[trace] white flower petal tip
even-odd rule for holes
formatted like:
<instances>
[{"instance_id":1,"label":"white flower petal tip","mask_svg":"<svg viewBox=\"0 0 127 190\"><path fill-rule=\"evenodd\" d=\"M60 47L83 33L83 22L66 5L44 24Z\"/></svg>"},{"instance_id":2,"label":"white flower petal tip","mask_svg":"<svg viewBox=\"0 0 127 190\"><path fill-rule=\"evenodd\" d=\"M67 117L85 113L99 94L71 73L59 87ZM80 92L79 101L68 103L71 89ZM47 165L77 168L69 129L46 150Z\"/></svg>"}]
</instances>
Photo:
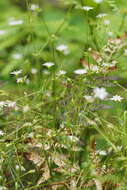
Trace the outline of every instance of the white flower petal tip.
<instances>
[{"instance_id":1,"label":"white flower petal tip","mask_svg":"<svg viewBox=\"0 0 127 190\"><path fill-rule=\"evenodd\" d=\"M99 14L95 17L99 18L103 18L108 15L105 13L101 13Z\"/></svg>"},{"instance_id":2,"label":"white flower petal tip","mask_svg":"<svg viewBox=\"0 0 127 190\"><path fill-rule=\"evenodd\" d=\"M17 70L13 71L9 74L16 75L16 76L22 73L22 70Z\"/></svg>"},{"instance_id":3,"label":"white flower petal tip","mask_svg":"<svg viewBox=\"0 0 127 190\"><path fill-rule=\"evenodd\" d=\"M70 135L68 137L70 141L74 142L78 142L79 140L76 136Z\"/></svg>"},{"instance_id":4,"label":"white flower petal tip","mask_svg":"<svg viewBox=\"0 0 127 190\"><path fill-rule=\"evenodd\" d=\"M85 69L78 69L74 71L74 73L80 75L88 73L87 72L87 70Z\"/></svg>"},{"instance_id":5,"label":"white flower petal tip","mask_svg":"<svg viewBox=\"0 0 127 190\"><path fill-rule=\"evenodd\" d=\"M103 0L94 0L95 3L99 4L103 2Z\"/></svg>"},{"instance_id":6,"label":"white flower petal tip","mask_svg":"<svg viewBox=\"0 0 127 190\"><path fill-rule=\"evenodd\" d=\"M119 101L117 102L121 102L123 99L124 98L118 95L116 95L111 98L109 99L115 101L115 102Z\"/></svg>"},{"instance_id":7,"label":"white flower petal tip","mask_svg":"<svg viewBox=\"0 0 127 190\"><path fill-rule=\"evenodd\" d=\"M11 20L7 23L11 26L19 25L23 24L24 21L22 20Z\"/></svg>"},{"instance_id":8,"label":"white flower petal tip","mask_svg":"<svg viewBox=\"0 0 127 190\"><path fill-rule=\"evenodd\" d=\"M67 72L63 70L60 70L57 74L58 76L65 75Z\"/></svg>"},{"instance_id":9,"label":"white flower petal tip","mask_svg":"<svg viewBox=\"0 0 127 190\"><path fill-rule=\"evenodd\" d=\"M124 55L127 56L127 49L124 50Z\"/></svg>"},{"instance_id":10,"label":"white flower petal tip","mask_svg":"<svg viewBox=\"0 0 127 190\"><path fill-rule=\"evenodd\" d=\"M3 136L4 134L4 133L1 129L0 131L0 136Z\"/></svg>"},{"instance_id":11,"label":"white flower petal tip","mask_svg":"<svg viewBox=\"0 0 127 190\"><path fill-rule=\"evenodd\" d=\"M36 11L35 10L39 9L39 5L37 4L31 4L30 8L28 8L32 11Z\"/></svg>"},{"instance_id":12,"label":"white flower petal tip","mask_svg":"<svg viewBox=\"0 0 127 190\"><path fill-rule=\"evenodd\" d=\"M105 88L101 87L103 88L96 87L98 88L94 88L93 93L94 93L94 97L97 98L102 99L100 100L104 100L108 95L108 93Z\"/></svg>"},{"instance_id":13,"label":"white flower petal tip","mask_svg":"<svg viewBox=\"0 0 127 190\"><path fill-rule=\"evenodd\" d=\"M33 75L37 74L38 70L35 68L31 68L31 72Z\"/></svg>"},{"instance_id":14,"label":"white flower petal tip","mask_svg":"<svg viewBox=\"0 0 127 190\"><path fill-rule=\"evenodd\" d=\"M4 30L0 30L0 36L2 36L6 34L8 32Z\"/></svg>"},{"instance_id":15,"label":"white flower petal tip","mask_svg":"<svg viewBox=\"0 0 127 190\"><path fill-rule=\"evenodd\" d=\"M99 150L95 152L101 156L106 156L107 154L108 153L104 150Z\"/></svg>"},{"instance_id":16,"label":"white flower petal tip","mask_svg":"<svg viewBox=\"0 0 127 190\"><path fill-rule=\"evenodd\" d=\"M57 51L61 52L65 55L68 55L70 52L67 45L61 44L60 46L59 44L56 48Z\"/></svg>"},{"instance_id":17,"label":"white flower petal tip","mask_svg":"<svg viewBox=\"0 0 127 190\"><path fill-rule=\"evenodd\" d=\"M110 20L104 20L104 25L109 25L110 24Z\"/></svg>"},{"instance_id":18,"label":"white flower petal tip","mask_svg":"<svg viewBox=\"0 0 127 190\"><path fill-rule=\"evenodd\" d=\"M87 6L83 6L82 9L86 11L89 11L93 9L93 7Z\"/></svg>"},{"instance_id":19,"label":"white flower petal tip","mask_svg":"<svg viewBox=\"0 0 127 190\"><path fill-rule=\"evenodd\" d=\"M55 65L53 62L47 62L41 65L45 66L49 68Z\"/></svg>"},{"instance_id":20,"label":"white flower petal tip","mask_svg":"<svg viewBox=\"0 0 127 190\"><path fill-rule=\"evenodd\" d=\"M17 78L16 82L18 83L22 83L23 82L23 78L21 77L19 78Z\"/></svg>"},{"instance_id":21,"label":"white flower petal tip","mask_svg":"<svg viewBox=\"0 0 127 190\"><path fill-rule=\"evenodd\" d=\"M30 109L31 108L27 105L26 104L23 108L23 113L27 113Z\"/></svg>"},{"instance_id":22,"label":"white flower petal tip","mask_svg":"<svg viewBox=\"0 0 127 190\"><path fill-rule=\"evenodd\" d=\"M18 53L14 53L16 54L12 54L12 58L17 60L22 58L22 54Z\"/></svg>"},{"instance_id":23,"label":"white flower petal tip","mask_svg":"<svg viewBox=\"0 0 127 190\"><path fill-rule=\"evenodd\" d=\"M94 102L94 97L89 95L85 95L84 98L85 98L87 102L91 103Z\"/></svg>"}]
</instances>

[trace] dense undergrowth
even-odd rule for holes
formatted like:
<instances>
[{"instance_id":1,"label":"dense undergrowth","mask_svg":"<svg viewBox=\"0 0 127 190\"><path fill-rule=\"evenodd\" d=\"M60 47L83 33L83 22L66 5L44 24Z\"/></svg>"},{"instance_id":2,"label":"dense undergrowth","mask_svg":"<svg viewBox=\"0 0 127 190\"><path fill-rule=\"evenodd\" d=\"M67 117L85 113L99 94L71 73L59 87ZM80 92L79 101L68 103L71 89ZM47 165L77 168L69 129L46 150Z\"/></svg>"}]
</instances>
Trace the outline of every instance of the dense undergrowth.
<instances>
[{"instance_id":1,"label":"dense undergrowth","mask_svg":"<svg viewBox=\"0 0 127 190\"><path fill-rule=\"evenodd\" d=\"M126 27L127 19L127 4L126 0L91 0L37 1L2 0L0 3L0 105L0 190L41 190L116 190L127 190L127 125L127 105L126 101L127 93L127 68L126 64L127 54L127 31Z\"/></svg>"}]
</instances>

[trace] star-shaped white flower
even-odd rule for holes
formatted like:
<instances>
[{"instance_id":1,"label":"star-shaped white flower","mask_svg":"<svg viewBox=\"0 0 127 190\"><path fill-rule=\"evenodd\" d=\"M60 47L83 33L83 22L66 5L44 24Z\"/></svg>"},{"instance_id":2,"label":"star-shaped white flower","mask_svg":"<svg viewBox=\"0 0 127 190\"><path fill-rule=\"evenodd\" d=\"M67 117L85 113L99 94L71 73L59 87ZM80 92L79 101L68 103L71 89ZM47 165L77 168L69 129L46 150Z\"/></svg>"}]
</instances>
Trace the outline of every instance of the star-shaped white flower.
<instances>
[{"instance_id":1,"label":"star-shaped white flower","mask_svg":"<svg viewBox=\"0 0 127 190\"><path fill-rule=\"evenodd\" d=\"M16 76L22 73L22 70L17 70L13 71L9 74L16 75Z\"/></svg>"},{"instance_id":2,"label":"star-shaped white flower","mask_svg":"<svg viewBox=\"0 0 127 190\"><path fill-rule=\"evenodd\" d=\"M4 133L1 129L0 131L0 136L3 136L4 134Z\"/></svg>"},{"instance_id":3,"label":"star-shaped white flower","mask_svg":"<svg viewBox=\"0 0 127 190\"><path fill-rule=\"evenodd\" d=\"M101 87L103 88L96 87L95 89L94 87L93 94L94 92L94 97L97 98L98 98L102 100L104 100L108 95L108 93L105 88Z\"/></svg>"},{"instance_id":4,"label":"star-shaped white flower","mask_svg":"<svg viewBox=\"0 0 127 190\"><path fill-rule=\"evenodd\" d=\"M87 73L86 69L78 69L73 72L76 74L81 75Z\"/></svg>"},{"instance_id":5,"label":"star-shaped white flower","mask_svg":"<svg viewBox=\"0 0 127 190\"><path fill-rule=\"evenodd\" d=\"M49 68L55 65L53 62L47 62L41 65L45 66Z\"/></svg>"},{"instance_id":6,"label":"star-shaped white flower","mask_svg":"<svg viewBox=\"0 0 127 190\"><path fill-rule=\"evenodd\" d=\"M121 102L123 99L124 98L118 95L116 95L111 98L109 99L111 100Z\"/></svg>"},{"instance_id":7,"label":"star-shaped white flower","mask_svg":"<svg viewBox=\"0 0 127 190\"><path fill-rule=\"evenodd\" d=\"M83 6L82 9L86 11L89 11L93 9L93 7L87 6Z\"/></svg>"},{"instance_id":8,"label":"star-shaped white flower","mask_svg":"<svg viewBox=\"0 0 127 190\"><path fill-rule=\"evenodd\" d=\"M83 6L82 9L86 11L89 11L93 9L93 7L87 6Z\"/></svg>"},{"instance_id":9,"label":"star-shaped white flower","mask_svg":"<svg viewBox=\"0 0 127 190\"><path fill-rule=\"evenodd\" d=\"M103 18L108 15L104 13L101 13L99 14L95 17L99 18Z\"/></svg>"}]
</instances>

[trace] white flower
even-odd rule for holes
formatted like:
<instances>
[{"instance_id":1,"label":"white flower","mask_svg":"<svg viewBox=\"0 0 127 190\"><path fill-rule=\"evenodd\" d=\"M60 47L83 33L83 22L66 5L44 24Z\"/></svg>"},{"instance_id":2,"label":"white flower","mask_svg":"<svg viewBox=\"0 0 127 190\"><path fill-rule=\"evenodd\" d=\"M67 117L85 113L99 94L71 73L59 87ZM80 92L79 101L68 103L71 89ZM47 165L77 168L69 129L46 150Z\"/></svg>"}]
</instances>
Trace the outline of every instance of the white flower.
<instances>
[{"instance_id":1,"label":"white flower","mask_svg":"<svg viewBox=\"0 0 127 190\"><path fill-rule=\"evenodd\" d=\"M1 107L5 106L6 108L6 106L10 108L15 108L16 106L16 102L15 102L8 100L6 101L1 101L0 103L0 107Z\"/></svg>"},{"instance_id":2,"label":"white flower","mask_svg":"<svg viewBox=\"0 0 127 190\"><path fill-rule=\"evenodd\" d=\"M99 150L95 152L98 152L96 153L103 156L107 155L107 152L103 150Z\"/></svg>"},{"instance_id":3,"label":"white flower","mask_svg":"<svg viewBox=\"0 0 127 190\"><path fill-rule=\"evenodd\" d=\"M39 5L37 4L31 4L30 9L30 10L34 11L39 8Z\"/></svg>"},{"instance_id":4,"label":"white flower","mask_svg":"<svg viewBox=\"0 0 127 190\"><path fill-rule=\"evenodd\" d=\"M118 146L116 147L118 151L121 151L123 147L122 146Z\"/></svg>"},{"instance_id":5,"label":"white flower","mask_svg":"<svg viewBox=\"0 0 127 190\"><path fill-rule=\"evenodd\" d=\"M20 166L18 165L16 165L15 168L18 172L20 170Z\"/></svg>"},{"instance_id":6,"label":"white flower","mask_svg":"<svg viewBox=\"0 0 127 190\"><path fill-rule=\"evenodd\" d=\"M7 188L3 186L0 186L0 190L7 190Z\"/></svg>"},{"instance_id":7,"label":"white flower","mask_svg":"<svg viewBox=\"0 0 127 190\"><path fill-rule=\"evenodd\" d=\"M31 71L32 74L37 74L38 70L36 68L32 68Z\"/></svg>"},{"instance_id":8,"label":"white flower","mask_svg":"<svg viewBox=\"0 0 127 190\"><path fill-rule=\"evenodd\" d=\"M90 66L88 65L84 65L84 68L88 71L92 71L98 73L100 69L99 66L92 64Z\"/></svg>"},{"instance_id":9,"label":"white flower","mask_svg":"<svg viewBox=\"0 0 127 190\"><path fill-rule=\"evenodd\" d=\"M20 171L25 171L25 168L22 166L16 165L15 168L17 171L22 170Z\"/></svg>"},{"instance_id":10,"label":"white flower","mask_svg":"<svg viewBox=\"0 0 127 190\"><path fill-rule=\"evenodd\" d=\"M86 102L92 103L94 101L94 97L93 96L85 95L84 98L88 101Z\"/></svg>"},{"instance_id":11,"label":"white flower","mask_svg":"<svg viewBox=\"0 0 127 190\"><path fill-rule=\"evenodd\" d=\"M45 69L46 70L41 71L46 75L50 75L50 71L49 71Z\"/></svg>"},{"instance_id":12,"label":"white flower","mask_svg":"<svg viewBox=\"0 0 127 190\"><path fill-rule=\"evenodd\" d=\"M57 45L56 50L60 51L64 51L68 49L68 46L67 46L63 44L62 44L58 46Z\"/></svg>"},{"instance_id":13,"label":"white flower","mask_svg":"<svg viewBox=\"0 0 127 190\"><path fill-rule=\"evenodd\" d=\"M110 63L103 63L102 65L105 67L112 67L116 66L117 62L118 61L113 60L115 61L113 61Z\"/></svg>"},{"instance_id":14,"label":"white flower","mask_svg":"<svg viewBox=\"0 0 127 190\"><path fill-rule=\"evenodd\" d=\"M19 83L23 83L23 81L24 81L22 77L18 78L17 78L16 82Z\"/></svg>"},{"instance_id":15,"label":"white flower","mask_svg":"<svg viewBox=\"0 0 127 190\"><path fill-rule=\"evenodd\" d=\"M50 145L48 144L44 144L44 150L49 150L50 149Z\"/></svg>"},{"instance_id":16,"label":"white flower","mask_svg":"<svg viewBox=\"0 0 127 190\"><path fill-rule=\"evenodd\" d=\"M92 10L93 8L94 7L87 6L83 6L82 9L86 11Z\"/></svg>"},{"instance_id":17,"label":"white flower","mask_svg":"<svg viewBox=\"0 0 127 190\"><path fill-rule=\"evenodd\" d=\"M110 20L104 20L104 24L107 25L111 24L110 23Z\"/></svg>"},{"instance_id":18,"label":"white flower","mask_svg":"<svg viewBox=\"0 0 127 190\"><path fill-rule=\"evenodd\" d=\"M33 138L34 136L34 132L32 132L28 134L28 137ZM28 126L32 126L32 123L27 122L25 125L28 127Z\"/></svg>"},{"instance_id":19,"label":"white flower","mask_svg":"<svg viewBox=\"0 0 127 190\"><path fill-rule=\"evenodd\" d=\"M127 57L127 49L124 50L124 55L126 55Z\"/></svg>"},{"instance_id":20,"label":"white flower","mask_svg":"<svg viewBox=\"0 0 127 190\"><path fill-rule=\"evenodd\" d=\"M25 82L27 85L31 82L30 81L29 79L26 79Z\"/></svg>"},{"instance_id":21,"label":"white flower","mask_svg":"<svg viewBox=\"0 0 127 190\"><path fill-rule=\"evenodd\" d=\"M113 32L109 31L107 34L109 35L107 36L111 36L109 37L113 36Z\"/></svg>"},{"instance_id":22,"label":"white flower","mask_svg":"<svg viewBox=\"0 0 127 190\"><path fill-rule=\"evenodd\" d=\"M120 95L116 95L111 98L109 99L111 100L121 102L122 99L123 101L123 97L119 96Z\"/></svg>"},{"instance_id":23,"label":"white flower","mask_svg":"<svg viewBox=\"0 0 127 190\"><path fill-rule=\"evenodd\" d=\"M95 89L94 87L93 94L94 92L94 97L97 98L98 98L102 100L104 100L108 95L108 93L105 88L101 87L103 88L96 87Z\"/></svg>"},{"instance_id":24,"label":"white flower","mask_svg":"<svg viewBox=\"0 0 127 190\"><path fill-rule=\"evenodd\" d=\"M19 25L23 24L23 20L17 20L11 19L13 20L10 20L8 24L11 26L18 25Z\"/></svg>"},{"instance_id":25,"label":"white flower","mask_svg":"<svg viewBox=\"0 0 127 190\"><path fill-rule=\"evenodd\" d=\"M12 58L15 59L21 59L22 58L22 54L16 53L12 55Z\"/></svg>"},{"instance_id":26,"label":"white flower","mask_svg":"<svg viewBox=\"0 0 127 190\"><path fill-rule=\"evenodd\" d=\"M25 113L29 111L30 109L31 108L27 105L23 107L23 113Z\"/></svg>"},{"instance_id":27,"label":"white flower","mask_svg":"<svg viewBox=\"0 0 127 190\"><path fill-rule=\"evenodd\" d=\"M49 68L55 65L53 62L47 62L41 65L45 66Z\"/></svg>"},{"instance_id":28,"label":"white flower","mask_svg":"<svg viewBox=\"0 0 127 190\"><path fill-rule=\"evenodd\" d=\"M4 105L5 107L6 103L5 101L0 101L0 106L2 109Z\"/></svg>"},{"instance_id":29,"label":"white flower","mask_svg":"<svg viewBox=\"0 0 127 190\"><path fill-rule=\"evenodd\" d=\"M66 71L62 70L60 70L57 75L59 76L64 75L67 73Z\"/></svg>"},{"instance_id":30,"label":"white flower","mask_svg":"<svg viewBox=\"0 0 127 190\"><path fill-rule=\"evenodd\" d=\"M115 61L114 59L111 64L111 66L115 66L117 63L116 59Z\"/></svg>"},{"instance_id":31,"label":"white flower","mask_svg":"<svg viewBox=\"0 0 127 190\"><path fill-rule=\"evenodd\" d=\"M96 16L98 18L102 18L108 15L104 13L101 13Z\"/></svg>"},{"instance_id":32,"label":"white flower","mask_svg":"<svg viewBox=\"0 0 127 190\"><path fill-rule=\"evenodd\" d=\"M0 131L0 136L3 136L4 134L4 133L1 129Z\"/></svg>"},{"instance_id":33,"label":"white flower","mask_svg":"<svg viewBox=\"0 0 127 190\"><path fill-rule=\"evenodd\" d=\"M100 68L98 67L100 66L95 65L91 65L93 66L89 68L94 72L98 72Z\"/></svg>"},{"instance_id":34,"label":"white flower","mask_svg":"<svg viewBox=\"0 0 127 190\"><path fill-rule=\"evenodd\" d=\"M16 76L22 73L22 70L16 70L12 72L9 74L16 75Z\"/></svg>"},{"instance_id":35,"label":"white flower","mask_svg":"<svg viewBox=\"0 0 127 190\"><path fill-rule=\"evenodd\" d=\"M57 50L61 52L63 52L64 56L65 55L69 54L68 46L63 44L59 45L56 47L56 51Z\"/></svg>"},{"instance_id":36,"label":"white flower","mask_svg":"<svg viewBox=\"0 0 127 190\"><path fill-rule=\"evenodd\" d=\"M7 32L4 30L0 30L0 36L2 36L6 34Z\"/></svg>"},{"instance_id":37,"label":"white flower","mask_svg":"<svg viewBox=\"0 0 127 190\"><path fill-rule=\"evenodd\" d=\"M94 0L95 3L99 3L98 4L103 2L103 0Z\"/></svg>"},{"instance_id":38,"label":"white flower","mask_svg":"<svg viewBox=\"0 0 127 190\"><path fill-rule=\"evenodd\" d=\"M70 135L68 136L69 140L71 140L73 142L78 142L79 140L76 136Z\"/></svg>"},{"instance_id":39,"label":"white flower","mask_svg":"<svg viewBox=\"0 0 127 190\"><path fill-rule=\"evenodd\" d=\"M77 189L77 184L76 180L71 180L70 183L70 187L75 190ZM72 169L73 169L73 168L72 167Z\"/></svg>"},{"instance_id":40,"label":"white flower","mask_svg":"<svg viewBox=\"0 0 127 190\"><path fill-rule=\"evenodd\" d=\"M87 70L85 69L78 69L73 72L76 74L81 75L87 73Z\"/></svg>"},{"instance_id":41,"label":"white flower","mask_svg":"<svg viewBox=\"0 0 127 190\"><path fill-rule=\"evenodd\" d=\"M26 171L26 170L22 165L21 167L21 171Z\"/></svg>"},{"instance_id":42,"label":"white flower","mask_svg":"<svg viewBox=\"0 0 127 190\"><path fill-rule=\"evenodd\" d=\"M11 108L15 108L16 106L16 102L11 101L7 100L6 102L6 106L10 107Z\"/></svg>"}]
</instances>

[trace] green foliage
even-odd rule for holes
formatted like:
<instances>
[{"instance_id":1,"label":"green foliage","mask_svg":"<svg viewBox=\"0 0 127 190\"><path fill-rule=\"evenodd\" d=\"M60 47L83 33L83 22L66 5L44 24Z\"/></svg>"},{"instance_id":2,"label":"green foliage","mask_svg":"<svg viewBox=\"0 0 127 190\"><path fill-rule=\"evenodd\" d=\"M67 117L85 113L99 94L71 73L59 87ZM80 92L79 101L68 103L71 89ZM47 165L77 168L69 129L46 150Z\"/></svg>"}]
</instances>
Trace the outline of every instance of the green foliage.
<instances>
[{"instance_id":1,"label":"green foliage","mask_svg":"<svg viewBox=\"0 0 127 190\"><path fill-rule=\"evenodd\" d=\"M127 20L125 6L127 3L125 0L118 1L110 0L105 0L99 3L92 0L89 1L67 0L59 2L55 1L16 1L2 0L0 3L0 19L1 23L0 30L0 86L1 84L0 96L0 189L19 190L43 189L50 190L64 190L68 189L77 190L93 190L126 189L127 161L126 155L127 149L127 119L126 90L127 75L126 67L127 45L126 22Z\"/></svg>"}]
</instances>

